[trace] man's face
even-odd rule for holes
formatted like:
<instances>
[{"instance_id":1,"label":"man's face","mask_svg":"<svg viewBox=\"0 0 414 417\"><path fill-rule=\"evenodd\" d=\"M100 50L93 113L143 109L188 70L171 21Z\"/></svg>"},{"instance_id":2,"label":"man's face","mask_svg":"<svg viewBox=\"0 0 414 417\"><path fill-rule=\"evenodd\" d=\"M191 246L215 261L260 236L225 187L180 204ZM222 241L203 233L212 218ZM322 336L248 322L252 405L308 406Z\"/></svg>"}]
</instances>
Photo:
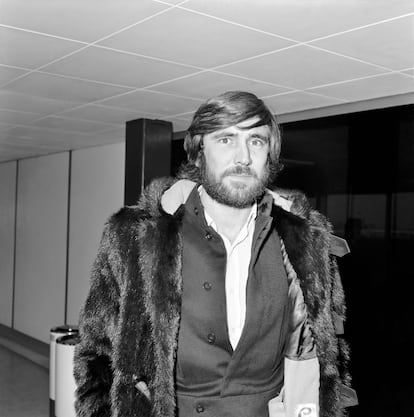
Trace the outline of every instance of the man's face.
<instances>
[{"instance_id":1,"label":"man's face","mask_svg":"<svg viewBox=\"0 0 414 417\"><path fill-rule=\"evenodd\" d=\"M230 127L207 134L203 139L203 150L198 163L201 173L201 181L207 193L214 199L221 203L232 207L245 208L250 206L262 195L267 183L269 176L268 160L270 137L270 130L268 126L248 128L258 122L258 117L253 117Z\"/></svg>"}]
</instances>

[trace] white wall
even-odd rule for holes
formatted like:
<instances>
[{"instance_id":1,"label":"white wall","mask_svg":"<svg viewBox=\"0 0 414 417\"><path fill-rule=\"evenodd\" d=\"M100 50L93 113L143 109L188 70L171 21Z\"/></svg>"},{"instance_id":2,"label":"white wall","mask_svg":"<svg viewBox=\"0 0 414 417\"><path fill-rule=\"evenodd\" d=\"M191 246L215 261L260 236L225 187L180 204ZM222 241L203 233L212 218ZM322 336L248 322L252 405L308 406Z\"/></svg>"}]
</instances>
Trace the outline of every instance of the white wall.
<instances>
[{"instance_id":1,"label":"white wall","mask_svg":"<svg viewBox=\"0 0 414 417\"><path fill-rule=\"evenodd\" d=\"M72 324L78 321L79 310L85 299L89 286L89 279L91 267L97 251L104 223L111 214L122 206L124 194L124 171L125 147L123 143L94 148L72 151L70 209L68 284L67 322Z\"/></svg>"},{"instance_id":2,"label":"white wall","mask_svg":"<svg viewBox=\"0 0 414 417\"><path fill-rule=\"evenodd\" d=\"M123 205L124 181L124 161L125 147L124 143L104 146L61 153L0 164L0 323L44 342L49 343L49 328L66 323L76 324L80 308L88 292L90 270L97 251L100 238L105 220Z\"/></svg>"},{"instance_id":3,"label":"white wall","mask_svg":"<svg viewBox=\"0 0 414 417\"><path fill-rule=\"evenodd\" d=\"M17 195L16 261L15 276L14 329L46 342L49 340L49 329L54 325L63 324L65 308L66 266L66 255L68 192L69 152L41 157L26 159L19 162L19 169Z\"/></svg>"},{"instance_id":4,"label":"white wall","mask_svg":"<svg viewBox=\"0 0 414 417\"><path fill-rule=\"evenodd\" d=\"M17 163L14 162L0 164L0 323L7 326L12 326L13 281L14 247L15 208L15 198Z\"/></svg>"}]
</instances>

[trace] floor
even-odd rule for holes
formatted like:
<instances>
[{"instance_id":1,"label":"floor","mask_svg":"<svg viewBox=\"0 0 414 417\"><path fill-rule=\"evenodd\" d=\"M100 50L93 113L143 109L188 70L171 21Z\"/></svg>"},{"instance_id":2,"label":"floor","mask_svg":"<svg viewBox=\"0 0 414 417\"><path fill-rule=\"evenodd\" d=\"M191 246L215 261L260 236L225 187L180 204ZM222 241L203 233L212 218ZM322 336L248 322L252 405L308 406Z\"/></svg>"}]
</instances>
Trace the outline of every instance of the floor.
<instances>
[{"instance_id":1,"label":"floor","mask_svg":"<svg viewBox=\"0 0 414 417\"><path fill-rule=\"evenodd\" d=\"M0 347L0 416L5 417L45 417L49 416L49 375L47 369L33 362L1 345Z\"/></svg>"}]
</instances>

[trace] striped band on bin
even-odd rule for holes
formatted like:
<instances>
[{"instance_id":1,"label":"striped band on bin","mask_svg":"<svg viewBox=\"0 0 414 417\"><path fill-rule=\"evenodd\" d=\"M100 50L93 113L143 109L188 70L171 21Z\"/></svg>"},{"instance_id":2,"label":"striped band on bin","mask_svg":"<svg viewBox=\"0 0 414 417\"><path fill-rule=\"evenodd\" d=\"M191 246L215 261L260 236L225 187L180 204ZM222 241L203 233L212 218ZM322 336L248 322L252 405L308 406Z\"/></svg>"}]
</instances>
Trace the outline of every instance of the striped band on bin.
<instances>
[{"instance_id":1,"label":"striped band on bin","mask_svg":"<svg viewBox=\"0 0 414 417\"><path fill-rule=\"evenodd\" d=\"M74 325L66 324L65 325L57 326L50 329L51 334L52 333L62 334L69 334L78 333L79 331L78 326Z\"/></svg>"}]
</instances>

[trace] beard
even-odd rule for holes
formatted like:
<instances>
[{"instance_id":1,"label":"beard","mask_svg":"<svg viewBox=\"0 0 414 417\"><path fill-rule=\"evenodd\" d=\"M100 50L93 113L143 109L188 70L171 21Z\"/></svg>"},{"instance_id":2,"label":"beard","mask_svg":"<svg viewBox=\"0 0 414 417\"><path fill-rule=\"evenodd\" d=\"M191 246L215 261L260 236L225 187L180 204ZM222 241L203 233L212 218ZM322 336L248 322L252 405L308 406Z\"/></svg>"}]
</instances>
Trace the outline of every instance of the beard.
<instances>
[{"instance_id":1,"label":"beard","mask_svg":"<svg viewBox=\"0 0 414 417\"><path fill-rule=\"evenodd\" d=\"M225 205L236 208L244 208L251 207L264 193L269 180L270 171L267 163L260 177L250 167L242 166L236 166L228 169L218 176L212 172L206 164L204 155L200 154L200 177L201 183L209 196L218 202ZM225 183L224 179L229 176L239 176L249 176L249 181L230 181L230 184Z\"/></svg>"}]
</instances>

